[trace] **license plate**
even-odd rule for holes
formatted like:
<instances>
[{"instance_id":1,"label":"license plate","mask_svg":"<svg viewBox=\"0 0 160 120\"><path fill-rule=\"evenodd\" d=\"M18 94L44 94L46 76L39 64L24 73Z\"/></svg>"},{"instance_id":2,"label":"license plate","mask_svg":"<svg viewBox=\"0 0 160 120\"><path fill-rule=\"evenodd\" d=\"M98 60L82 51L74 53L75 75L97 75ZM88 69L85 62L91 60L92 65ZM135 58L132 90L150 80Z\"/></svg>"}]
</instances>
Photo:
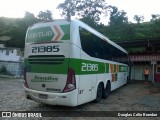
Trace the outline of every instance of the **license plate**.
<instances>
[{"instance_id":1,"label":"license plate","mask_svg":"<svg viewBox=\"0 0 160 120\"><path fill-rule=\"evenodd\" d=\"M44 94L39 94L39 98L46 99L48 98L48 95Z\"/></svg>"}]
</instances>

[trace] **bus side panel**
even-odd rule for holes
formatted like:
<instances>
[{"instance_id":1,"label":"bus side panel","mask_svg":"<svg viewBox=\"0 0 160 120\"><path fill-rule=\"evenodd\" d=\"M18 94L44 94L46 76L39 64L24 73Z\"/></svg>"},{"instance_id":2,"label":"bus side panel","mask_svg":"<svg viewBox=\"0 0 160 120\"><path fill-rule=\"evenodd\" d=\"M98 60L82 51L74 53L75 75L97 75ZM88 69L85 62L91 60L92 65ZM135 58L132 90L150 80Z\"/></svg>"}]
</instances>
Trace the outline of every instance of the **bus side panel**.
<instances>
[{"instance_id":1,"label":"bus side panel","mask_svg":"<svg viewBox=\"0 0 160 120\"><path fill-rule=\"evenodd\" d=\"M107 78L105 71L106 72L105 64L104 60L102 60L95 58L91 57L85 53L86 52L81 51L81 71L79 83L79 92L80 90L78 97L78 104L82 104L93 100L96 98L97 92L97 88L99 83L102 82L104 83L104 88L106 85L106 81L108 80L108 76ZM97 62L98 61L100 62ZM108 73L108 70L107 71Z\"/></svg>"},{"instance_id":2,"label":"bus side panel","mask_svg":"<svg viewBox=\"0 0 160 120\"><path fill-rule=\"evenodd\" d=\"M91 101L92 95L92 88L93 76L92 74L82 74L80 75L79 84L79 89L78 100L78 104L81 104ZM81 71L83 71L83 73L85 73L87 70L86 66L87 67L86 63L83 63L83 61L81 61ZM86 59L90 56L86 55L82 50L81 52L81 59L87 58Z\"/></svg>"},{"instance_id":3,"label":"bus side panel","mask_svg":"<svg viewBox=\"0 0 160 120\"><path fill-rule=\"evenodd\" d=\"M97 86L96 88L97 84L97 80L99 79L97 79L99 75L95 74L91 75L93 76L92 89L92 96L91 94L92 99L90 100L95 100L97 93Z\"/></svg>"},{"instance_id":4,"label":"bus side panel","mask_svg":"<svg viewBox=\"0 0 160 120\"><path fill-rule=\"evenodd\" d=\"M125 65L119 65L119 71L117 75L118 76L117 79L118 83L118 87L117 88L121 86L122 86L127 83L127 78L128 74L127 69L128 67Z\"/></svg>"},{"instance_id":5,"label":"bus side panel","mask_svg":"<svg viewBox=\"0 0 160 120\"><path fill-rule=\"evenodd\" d=\"M81 104L91 101L92 93L92 87L93 75L80 75L79 88L78 100L78 104Z\"/></svg>"},{"instance_id":6,"label":"bus side panel","mask_svg":"<svg viewBox=\"0 0 160 120\"><path fill-rule=\"evenodd\" d=\"M95 100L97 95L97 89L100 82L103 82L105 88L106 84L107 80L108 80L105 72L105 64L103 60L100 65L99 63L99 68L103 69L102 72L102 73L97 74L93 74L92 90L92 100ZM99 61L99 59L96 60L96 57L95 60L95 61Z\"/></svg>"},{"instance_id":7,"label":"bus side panel","mask_svg":"<svg viewBox=\"0 0 160 120\"><path fill-rule=\"evenodd\" d=\"M127 70L127 66L125 65L115 63L111 63L110 65L117 66L119 66L117 70L115 69L113 69L113 72L110 67L110 71L111 85L111 91L112 91L122 86L127 83L127 73L128 75ZM114 68L116 68L115 66Z\"/></svg>"},{"instance_id":8,"label":"bus side panel","mask_svg":"<svg viewBox=\"0 0 160 120\"><path fill-rule=\"evenodd\" d=\"M76 45L72 43L70 43L70 48L69 49L70 53L69 68L73 69L75 73L76 84L77 94L75 96L77 101L76 102L78 106L78 101L79 87L80 73L80 68L81 70L80 66L81 68L80 64L81 66L80 61L80 51L81 51L79 47ZM73 36L71 36L72 38L73 40Z\"/></svg>"}]
</instances>

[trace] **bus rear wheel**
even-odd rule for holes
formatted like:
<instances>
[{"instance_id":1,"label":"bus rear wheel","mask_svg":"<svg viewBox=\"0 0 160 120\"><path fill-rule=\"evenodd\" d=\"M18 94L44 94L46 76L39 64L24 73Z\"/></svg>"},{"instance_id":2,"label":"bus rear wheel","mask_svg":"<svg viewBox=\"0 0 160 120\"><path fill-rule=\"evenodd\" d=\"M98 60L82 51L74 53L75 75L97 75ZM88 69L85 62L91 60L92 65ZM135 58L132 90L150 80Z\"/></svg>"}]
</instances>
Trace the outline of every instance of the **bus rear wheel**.
<instances>
[{"instance_id":1,"label":"bus rear wheel","mask_svg":"<svg viewBox=\"0 0 160 120\"><path fill-rule=\"evenodd\" d=\"M104 88L102 97L103 99L107 99L109 95L111 87L110 84L110 82L107 82L106 88Z\"/></svg>"},{"instance_id":2,"label":"bus rear wheel","mask_svg":"<svg viewBox=\"0 0 160 120\"><path fill-rule=\"evenodd\" d=\"M97 91L97 95L95 101L97 103L99 103L102 97L102 85L101 82L98 86Z\"/></svg>"}]
</instances>

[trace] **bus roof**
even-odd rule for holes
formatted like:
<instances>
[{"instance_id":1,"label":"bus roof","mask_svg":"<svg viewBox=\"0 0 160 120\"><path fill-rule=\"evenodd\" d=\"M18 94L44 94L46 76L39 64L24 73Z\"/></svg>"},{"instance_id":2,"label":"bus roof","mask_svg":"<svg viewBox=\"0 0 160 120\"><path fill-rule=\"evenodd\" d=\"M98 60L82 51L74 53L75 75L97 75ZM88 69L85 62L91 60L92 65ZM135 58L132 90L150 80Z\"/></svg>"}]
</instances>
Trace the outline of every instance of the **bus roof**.
<instances>
[{"instance_id":1,"label":"bus roof","mask_svg":"<svg viewBox=\"0 0 160 120\"><path fill-rule=\"evenodd\" d=\"M83 22L79 20L71 20L71 21L63 19L57 19L59 20L55 20L46 22L42 22L36 23L29 27L28 29L34 29L40 27L44 27L48 25L51 25L54 21L54 24L62 24L60 25L67 24L71 24L72 23L80 25L82 27L83 27L91 32L105 41L114 46L118 49L127 54L129 53L123 48L117 44L110 40L105 36L88 25Z\"/></svg>"}]
</instances>

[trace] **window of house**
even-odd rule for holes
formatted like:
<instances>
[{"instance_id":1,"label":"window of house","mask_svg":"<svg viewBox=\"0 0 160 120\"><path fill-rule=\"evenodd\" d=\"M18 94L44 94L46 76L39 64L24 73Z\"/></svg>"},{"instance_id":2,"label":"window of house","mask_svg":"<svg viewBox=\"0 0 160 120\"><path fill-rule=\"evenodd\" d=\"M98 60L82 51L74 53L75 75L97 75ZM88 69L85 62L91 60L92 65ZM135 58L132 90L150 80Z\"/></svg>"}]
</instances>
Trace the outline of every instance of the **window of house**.
<instances>
[{"instance_id":1,"label":"window of house","mask_svg":"<svg viewBox=\"0 0 160 120\"><path fill-rule=\"evenodd\" d=\"M21 53L18 49L16 52L17 57L18 56L22 55L21 54Z\"/></svg>"},{"instance_id":2,"label":"window of house","mask_svg":"<svg viewBox=\"0 0 160 120\"><path fill-rule=\"evenodd\" d=\"M6 55L9 55L9 50L6 50Z\"/></svg>"}]
</instances>

